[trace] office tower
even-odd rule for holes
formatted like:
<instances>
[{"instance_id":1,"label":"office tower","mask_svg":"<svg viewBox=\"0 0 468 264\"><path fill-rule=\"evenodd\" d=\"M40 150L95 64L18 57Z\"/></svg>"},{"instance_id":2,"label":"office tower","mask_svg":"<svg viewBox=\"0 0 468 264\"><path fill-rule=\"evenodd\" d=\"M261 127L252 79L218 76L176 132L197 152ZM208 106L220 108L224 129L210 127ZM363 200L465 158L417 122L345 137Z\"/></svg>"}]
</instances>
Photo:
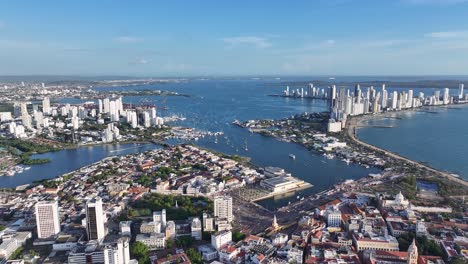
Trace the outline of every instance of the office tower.
<instances>
[{"instance_id":1,"label":"office tower","mask_svg":"<svg viewBox=\"0 0 468 264\"><path fill-rule=\"evenodd\" d=\"M103 210L102 201L100 197L96 197L88 201L86 205L86 218L87 230L88 240L102 240L105 236L104 217Z\"/></svg>"},{"instance_id":2,"label":"office tower","mask_svg":"<svg viewBox=\"0 0 468 264\"><path fill-rule=\"evenodd\" d=\"M60 223L58 207L58 201L42 201L37 203L36 203L35 207L36 221L37 228L38 238L49 238L59 233L60 231Z\"/></svg>"},{"instance_id":3,"label":"office tower","mask_svg":"<svg viewBox=\"0 0 468 264\"><path fill-rule=\"evenodd\" d=\"M463 99L464 97L464 85L465 84L461 83L459 85L459 99Z\"/></svg>"},{"instance_id":4,"label":"office tower","mask_svg":"<svg viewBox=\"0 0 468 264\"><path fill-rule=\"evenodd\" d=\"M43 111L42 112L47 115L51 114L50 113L50 101L49 97L44 97L43 101L42 102Z\"/></svg>"},{"instance_id":5,"label":"office tower","mask_svg":"<svg viewBox=\"0 0 468 264\"><path fill-rule=\"evenodd\" d=\"M214 216L220 218L224 218L228 220L228 222L231 222L233 218L232 211L232 197L228 196L216 196L214 199Z\"/></svg>"}]
</instances>

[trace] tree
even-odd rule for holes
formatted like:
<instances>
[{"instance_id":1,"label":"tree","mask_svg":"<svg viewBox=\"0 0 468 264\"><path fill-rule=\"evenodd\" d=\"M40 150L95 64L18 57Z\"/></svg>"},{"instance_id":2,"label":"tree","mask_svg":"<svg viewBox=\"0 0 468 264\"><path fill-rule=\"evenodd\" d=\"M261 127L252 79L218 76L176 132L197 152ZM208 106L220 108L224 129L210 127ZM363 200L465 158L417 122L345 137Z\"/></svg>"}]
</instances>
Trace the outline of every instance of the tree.
<instances>
[{"instance_id":1,"label":"tree","mask_svg":"<svg viewBox=\"0 0 468 264\"><path fill-rule=\"evenodd\" d=\"M234 231L232 234L232 238L234 242L237 242L244 239L245 238L245 234L244 234L239 231Z\"/></svg>"},{"instance_id":2,"label":"tree","mask_svg":"<svg viewBox=\"0 0 468 264\"><path fill-rule=\"evenodd\" d=\"M137 259L139 264L148 264L150 263L148 255L148 247L144 244L142 242L138 242L133 243L130 248L130 251L133 258Z\"/></svg>"},{"instance_id":3,"label":"tree","mask_svg":"<svg viewBox=\"0 0 468 264\"><path fill-rule=\"evenodd\" d=\"M193 241L194 240L192 236L187 235L179 237L176 241L176 245L179 247L190 247L192 245Z\"/></svg>"},{"instance_id":4,"label":"tree","mask_svg":"<svg viewBox=\"0 0 468 264\"><path fill-rule=\"evenodd\" d=\"M186 253L190 260L193 264L203 264L203 262L202 255L197 251L193 248L189 248L186 252Z\"/></svg>"}]
</instances>

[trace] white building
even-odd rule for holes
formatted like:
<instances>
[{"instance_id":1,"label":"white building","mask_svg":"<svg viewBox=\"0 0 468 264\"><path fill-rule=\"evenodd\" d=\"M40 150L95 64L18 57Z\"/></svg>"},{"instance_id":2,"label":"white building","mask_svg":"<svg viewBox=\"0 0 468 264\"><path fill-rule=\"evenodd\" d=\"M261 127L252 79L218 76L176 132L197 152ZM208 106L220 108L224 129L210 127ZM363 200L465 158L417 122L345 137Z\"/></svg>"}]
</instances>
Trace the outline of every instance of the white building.
<instances>
[{"instance_id":1,"label":"white building","mask_svg":"<svg viewBox=\"0 0 468 264\"><path fill-rule=\"evenodd\" d=\"M47 115L50 115L51 113L50 105L50 101L49 97L44 97L42 103L42 108L43 106L42 112Z\"/></svg>"},{"instance_id":2,"label":"white building","mask_svg":"<svg viewBox=\"0 0 468 264\"><path fill-rule=\"evenodd\" d=\"M232 209L232 197L228 196L216 196L214 199L214 216L220 218L224 218L228 220L230 222L232 222L233 218Z\"/></svg>"},{"instance_id":3,"label":"white building","mask_svg":"<svg viewBox=\"0 0 468 264\"><path fill-rule=\"evenodd\" d=\"M162 211L157 211L153 212L153 222L156 223L160 223L162 229L165 229L166 225L166 210L164 209L160 210Z\"/></svg>"},{"instance_id":4,"label":"white building","mask_svg":"<svg viewBox=\"0 0 468 264\"><path fill-rule=\"evenodd\" d=\"M131 221L122 221L119 223L120 235L125 236L131 236Z\"/></svg>"},{"instance_id":5,"label":"white building","mask_svg":"<svg viewBox=\"0 0 468 264\"><path fill-rule=\"evenodd\" d=\"M330 227L340 227L341 223L341 212L338 208L334 207L330 207L326 209L325 215L327 222L327 226Z\"/></svg>"},{"instance_id":6,"label":"white building","mask_svg":"<svg viewBox=\"0 0 468 264\"><path fill-rule=\"evenodd\" d=\"M102 201L100 197L96 197L87 202L86 207L86 220L88 240L102 240L106 234L104 222L105 222L105 217L104 215Z\"/></svg>"},{"instance_id":7,"label":"white building","mask_svg":"<svg viewBox=\"0 0 468 264\"><path fill-rule=\"evenodd\" d=\"M58 202L56 201L45 202L44 200L40 202L36 203L35 207L36 223L37 226L38 238L49 238L56 235L60 232L60 221L58 207Z\"/></svg>"},{"instance_id":8,"label":"white building","mask_svg":"<svg viewBox=\"0 0 468 264\"><path fill-rule=\"evenodd\" d=\"M211 235L211 244L214 248L218 250L223 246L230 242L232 242L232 232L230 231L222 231Z\"/></svg>"},{"instance_id":9,"label":"white building","mask_svg":"<svg viewBox=\"0 0 468 264\"><path fill-rule=\"evenodd\" d=\"M215 229L214 222L214 218L207 214L208 213L203 213L202 219L203 221L203 231L208 232L214 231Z\"/></svg>"},{"instance_id":10,"label":"white building","mask_svg":"<svg viewBox=\"0 0 468 264\"><path fill-rule=\"evenodd\" d=\"M165 232L165 238L168 239L174 239L176 236L176 226L174 221L168 221L166 225Z\"/></svg>"},{"instance_id":11,"label":"white building","mask_svg":"<svg viewBox=\"0 0 468 264\"><path fill-rule=\"evenodd\" d=\"M196 217L192 219L191 228L191 236L196 240L201 240L202 238L202 224L199 218Z\"/></svg>"},{"instance_id":12,"label":"white building","mask_svg":"<svg viewBox=\"0 0 468 264\"><path fill-rule=\"evenodd\" d=\"M151 249L163 249L165 246L165 240L166 242L165 235L162 233L154 233L150 234L138 234L136 237L136 241L143 243Z\"/></svg>"}]
</instances>

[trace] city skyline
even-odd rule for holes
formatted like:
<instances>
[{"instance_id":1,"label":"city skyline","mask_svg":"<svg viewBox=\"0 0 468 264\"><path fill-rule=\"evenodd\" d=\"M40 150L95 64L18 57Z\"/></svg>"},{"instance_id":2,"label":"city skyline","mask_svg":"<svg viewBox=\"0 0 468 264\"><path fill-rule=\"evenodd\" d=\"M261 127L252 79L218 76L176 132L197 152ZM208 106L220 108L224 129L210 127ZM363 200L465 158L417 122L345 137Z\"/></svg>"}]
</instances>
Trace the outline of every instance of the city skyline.
<instances>
[{"instance_id":1,"label":"city skyline","mask_svg":"<svg viewBox=\"0 0 468 264\"><path fill-rule=\"evenodd\" d=\"M217 3L210 1L195 4L183 2L143 2L113 5L109 2L94 3L85 1L77 5L52 1L42 1L38 3L28 1L5 4L0 9L0 57L3 63L0 67L1 75L93 75L157 76L250 75L460 75L468 65L467 58L463 51L467 49L468 27L464 17L468 8L468 2L459 0L400 0L384 2L336 0L332 1L299 1L292 4L262 1L254 3Z\"/></svg>"}]
</instances>

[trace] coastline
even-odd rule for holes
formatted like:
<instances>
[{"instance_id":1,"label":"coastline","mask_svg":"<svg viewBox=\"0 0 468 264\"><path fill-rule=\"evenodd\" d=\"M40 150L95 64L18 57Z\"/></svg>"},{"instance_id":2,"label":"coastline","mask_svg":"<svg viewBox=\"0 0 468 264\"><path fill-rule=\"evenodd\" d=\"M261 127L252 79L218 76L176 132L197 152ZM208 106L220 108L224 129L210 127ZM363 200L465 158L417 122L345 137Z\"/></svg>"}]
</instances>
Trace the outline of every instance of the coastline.
<instances>
[{"instance_id":1,"label":"coastline","mask_svg":"<svg viewBox=\"0 0 468 264\"><path fill-rule=\"evenodd\" d=\"M360 139L357 134L357 131L363 122L369 120L377 118L387 118L391 114L396 113L400 113L403 111L416 111L421 108L414 109L403 110L396 112L389 112L381 113L374 115L366 115L350 117L346 122L345 134L347 139L356 144L374 151L381 153L394 159L400 161L413 165L421 169L423 169L439 175L451 181L462 185L468 188L468 181L461 178L456 177L447 172L434 168L430 166L410 159L390 151L365 142Z\"/></svg>"}]
</instances>

